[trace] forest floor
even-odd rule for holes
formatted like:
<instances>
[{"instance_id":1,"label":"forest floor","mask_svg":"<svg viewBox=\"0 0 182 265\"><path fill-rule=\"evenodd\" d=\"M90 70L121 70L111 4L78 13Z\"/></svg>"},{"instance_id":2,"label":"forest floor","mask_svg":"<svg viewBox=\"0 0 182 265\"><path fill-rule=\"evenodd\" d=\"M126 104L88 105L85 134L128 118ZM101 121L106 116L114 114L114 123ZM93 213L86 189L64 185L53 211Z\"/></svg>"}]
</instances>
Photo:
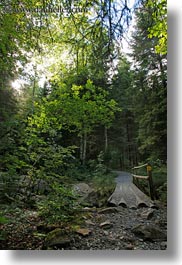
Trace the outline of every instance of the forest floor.
<instances>
[{"instance_id":1,"label":"forest floor","mask_svg":"<svg viewBox=\"0 0 182 265\"><path fill-rule=\"evenodd\" d=\"M70 225L66 227L53 226L46 230L45 227L41 227L42 221L38 216L36 211L27 209L14 209L15 212L7 214L9 221L7 224L1 225L1 229L6 237L6 240L0 240L1 249L10 249L31 250L35 249L80 250L100 250L104 249L119 250L135 250L139 249L144 250L164 250L167 246L167 211L166 206L162 205L157 209L140 208L135 210L121 207L114 207L98 209L99 208L83 208L82 217L82 223L70 230ZM48 236L50 239L50 230L54 231L57 237L56 233L64 232L63 233L60 240L60 234L54 243L47 241ZM65 230L66 232L66 240L65 237Z\"/></svg>"},{"instance_id":2,"label":"forest floor","mask_svg":"<svg viewBox=\"0 0 182 265\"><path fill-rule=\"evenodd\" d=\"M87 207L82 206L74 217L72 221L66 223L49 225L40 217L37 208L31 209L28 207L19 207L13 203L4 207L3 215L9 220L0 225L0 249L25 250L41 250L45 249L56 250L100 250L104 249L113 250L165 250L167 247L167 205L156 200L155 207L140 207L135 209L127 208L121 206L115 207L101 206L103 207L95 207L91 206ZM130 174L119 172L118 177L115 179L117 184L130 181Z\"/></svg>"},{"instance_id":3,"label":"forest floor","mask_svg":"<svg viewBox=\"0 0 182 265\"><path fill-rule=\"evenodd\" d=\"M145 208L135 209L137 210L120 207L115 208L108 208L92 212L89 219L86 219L86 226L90 233L88 236L76 235L70 249L101 250L101 249L122 250L135 250L139 249L150 250L155 250L166 249L167 245L166 239L167 221L166 214L167 216L166 206L159 209L152 210L152 214L148 220L146 213L149 211ZM154 231L158 226L159 237L155 238ZM137 233L133 232L135 228L138 229ZM142 225L142 229L140 229L140 225ZM162 232L161 236L159 235ZM147 226L149 229L148 231Z\"/></svg>"}]
</instances>

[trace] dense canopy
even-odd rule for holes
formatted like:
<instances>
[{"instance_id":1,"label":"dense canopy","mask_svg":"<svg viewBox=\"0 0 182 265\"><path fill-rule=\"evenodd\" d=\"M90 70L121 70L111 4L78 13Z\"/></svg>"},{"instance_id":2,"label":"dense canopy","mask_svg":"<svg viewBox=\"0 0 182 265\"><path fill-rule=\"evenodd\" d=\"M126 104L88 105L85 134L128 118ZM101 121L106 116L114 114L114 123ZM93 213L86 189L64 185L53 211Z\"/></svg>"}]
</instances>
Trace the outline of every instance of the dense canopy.
<instances>
[{"instance_id":1,"label":"dense canopy","mask_svg":"<svg viewBox=\"0 0 182 265\"><path fill-rule=\"evenodd\" d=\"M134 166L144 162L149 162L165 173L166 168L167 152L167 43L167 5L166 0L145 1L93 0L10 0L6 1L0 0L0 160L0 183L2 191L0 197L1 202L16 203L21 207L24 202L38 208L40 215L50 222L67 222L75 216L75 210L78 206L77 199L70 188L74 182L87 180L92 183L96 179L101 186L113 169L130 170ZM40 196L45 195L38 203L33 196L36 188ZM128 50L122 49L124 38L129 41ZM24 181L30 184L28 189L20 187ZM127 34L131 26L132 30L131 36ZM40 185L46 186L43 193Z\"/></svg>"}]
</instances>

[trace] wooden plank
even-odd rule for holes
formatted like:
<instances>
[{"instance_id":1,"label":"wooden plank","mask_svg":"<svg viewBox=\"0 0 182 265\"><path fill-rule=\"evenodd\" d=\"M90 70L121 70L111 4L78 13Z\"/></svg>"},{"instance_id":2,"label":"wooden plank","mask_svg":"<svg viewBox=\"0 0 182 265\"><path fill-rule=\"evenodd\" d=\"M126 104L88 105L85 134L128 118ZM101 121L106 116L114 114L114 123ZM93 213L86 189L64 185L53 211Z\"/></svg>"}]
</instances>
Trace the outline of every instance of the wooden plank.
<instances>
[{"instance_id":1,"label":"wooden plank","mask_svg":"<svg viewBox=\"0 0 182 265\"><path fill-rule=\"evenodd\" d=\"M146 179L146 180L150 177L148 176L141 176L132 174L133 177L139 179Z\"/></svg>"},{"instance_id":2,"label":"wooden plank","mask_svg":"<svg viewBox=\"0 0 182 265\"><path fill-rule=\"evenodd\" d=\"M133 169L137 169L147 166L148 164L147 163L145 164L131 168Z\"/></svg>"}]
</instances>

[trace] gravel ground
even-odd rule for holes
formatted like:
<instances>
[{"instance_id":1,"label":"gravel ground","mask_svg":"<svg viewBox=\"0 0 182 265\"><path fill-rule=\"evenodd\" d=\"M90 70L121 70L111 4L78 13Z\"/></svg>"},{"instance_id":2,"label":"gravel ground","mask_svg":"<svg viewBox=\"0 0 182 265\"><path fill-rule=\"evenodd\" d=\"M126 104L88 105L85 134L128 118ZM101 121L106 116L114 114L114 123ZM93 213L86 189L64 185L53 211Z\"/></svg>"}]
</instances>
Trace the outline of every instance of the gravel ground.
<instances>
[{"instance_id":1,"label":"gravel ground","mask_svg":"<svg viewBox=\"0 0 182 265\"><path fill-rule=\"evenodd\" d=\"M140 237L135 236L135 234L131 231L133 227L139 224L151 224L155 226L159 227L162 232L167 233L167 210L165 206L160 209L156 209L154 210L152 218L149 220L141 216L144 211L146 211L146 208L135 209L129 209L121 207L117 207L118 212L114 213L107 213L101 214L98 210L94 210L90 211L85 218L85 223L82 227L89 230L90 234L86 236L75 234L72 239L70 246L64 249L79 250L100 250L104 249L117 250L138 250L136 249L145 250L164 250L167 246L167 242L161 241L162 240L154 241L144 240ZM107 220L107 224L101 228L101 224Z\"/></svg>"},{"instance_id":2,"label":"gravel ground","mask_svg":"<svg viewBox=\"0 0 182 265\"><path fill-rule=\"evenodd\" d=\"M70 242L68 246L63 246L61 247L55 246L45 249L70 250L102 250L106 249L111 250L165 250L167 246L167 242L161 239L155 241L142 239L142 236L137 236L132 232L132 228L139 224L152 225L159 228L161 232L167 234L167 210L165 206L163 206L158 209L154 209L149 221L143 213L150 210L150 208L140 208L135 210L121 207L107 208L102 209L90 208L91 209L85 208L83 212L83 221L78 230L84 231L85 235L76 231L69 234ZM12 221L10 223L1 226L1 230L6 234L6 241L0 241L0 249L44 249L44 237L40 237L38 227L41 221L37 216L37 212L26 210L23 213L14 211L14 215L9 215Z\"/></svg>"}]
</instances>

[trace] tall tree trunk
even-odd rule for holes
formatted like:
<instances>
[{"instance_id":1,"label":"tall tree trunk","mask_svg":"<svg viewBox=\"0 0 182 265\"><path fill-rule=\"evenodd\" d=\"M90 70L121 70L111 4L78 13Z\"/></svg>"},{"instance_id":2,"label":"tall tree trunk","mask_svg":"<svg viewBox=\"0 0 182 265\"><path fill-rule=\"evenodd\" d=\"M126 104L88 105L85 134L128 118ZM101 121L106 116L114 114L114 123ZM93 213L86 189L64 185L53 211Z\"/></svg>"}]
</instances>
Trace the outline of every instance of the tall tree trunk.
<instances>
[{"instance_id":1,"label":"tall tree trunk","mask_svg":"<svg viewBox=\"0 0 182 265\"><path fill-rule=\"evenodd\" d=\"M83 165L85 165L86 157L87 143L87 134L88 133L84 132L83 139L83 154L82 161Z\"/></svg>"},{"instance_id":2,"label":"tall tree trunk","mask_svg":"<svg viewBox=\"0 0 182 265\"><path fill-rule=\"evenodd\" d=\"M133 165L132 164L131 159L131 152L130 139L129 124L128 120L127 119L126 130L127 136L127 140L128 154L129 166Z\"/></svg>"},{"instance_id":3,"label":"tall tree trunk","mask_svg":"<svg viewBox=\"0 0 182 265\"><path fill-rule=\"evenodd\" d=\"M77 74L78 76L79 64L79 49L77 47L76 54L76 68Z\"/></svg>"},{"instance_id":4,"label":"tall tree trunk","mask_svg":"<svg viewBox=\"0 0 182 265\"><path fill-rule=\"evenodd\" d=\"M167 80L166 79L164 67L162 62L162 58L160 56L159 59L159 63L160 67L161 75L163 86L165 89L167 86Z\"/></svg>"},{"instance_id":5,"label":"tall tree trunk","mask_svg":"<svg viewBox=\"0 0 182 265\"><path fill-rule=\"evenodd\" d=\"M35 94L36 80L36 78L34 78L33 84L32 97L32 114L34 114L34 108Z\"/></svg>"},{"instance_id":6,"label":"tall tree trunk","mask_svg":"<svg viewBox=\"0 0 182 265\"><path fill-rule=\"evenodd\" d=\"M83 135L81 135L80 138L80 159L82 162L83 158Z\"/></svg>"},{"instance_id":7,"label":"tall tree trunk","mask_svg":"<svg viewBox=\"0 0 182 265\"><path fill-rule=\"evenodd\" d=\"M104 130L105 144L105 153L107 151L108 147L108 130L106 126L105 126Z\"/></svg>"}]
</instances>

